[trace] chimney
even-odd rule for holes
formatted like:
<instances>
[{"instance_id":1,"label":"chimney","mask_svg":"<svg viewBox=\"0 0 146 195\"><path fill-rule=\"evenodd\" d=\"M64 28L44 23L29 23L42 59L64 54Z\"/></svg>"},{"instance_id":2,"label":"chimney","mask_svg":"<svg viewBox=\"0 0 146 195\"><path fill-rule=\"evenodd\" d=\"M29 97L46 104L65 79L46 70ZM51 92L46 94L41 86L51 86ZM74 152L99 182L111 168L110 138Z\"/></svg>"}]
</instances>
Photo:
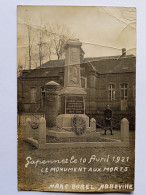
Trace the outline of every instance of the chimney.
<instances>
[{"instance_id":1,"label":"chimney","mask_svg":"<svg viewBox=\"0 0 146 195\"><path fill-rule=\"evenodd\" d=\"M126 55L126 48L122 48L122 57L125 57Z\"/></svg>"}]
</instances>

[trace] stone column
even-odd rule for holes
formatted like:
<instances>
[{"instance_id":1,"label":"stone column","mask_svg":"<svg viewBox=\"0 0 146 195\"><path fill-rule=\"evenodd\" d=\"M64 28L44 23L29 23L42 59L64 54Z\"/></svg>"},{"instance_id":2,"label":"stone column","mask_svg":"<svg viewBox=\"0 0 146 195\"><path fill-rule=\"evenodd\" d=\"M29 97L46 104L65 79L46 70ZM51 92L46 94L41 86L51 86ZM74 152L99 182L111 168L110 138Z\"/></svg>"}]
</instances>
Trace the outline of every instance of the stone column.
<instances>
[{"instance_id":1,"label":"stone column","mask_svg":"<svg viewBox=\"0 0 146 195\"><path fill-rule=\"evenodd\" d=\"M65 50L65 57L64 78L64 88L61 89L59 93L62 101L61 102L62 111L60 115L56 118L56 122L57 126L63 128L67 129L71 129L72 127L72 118L76 115L83 118L86 123L86 130L89 129L89 117L86 116L85 111L85 98L87 94L87 93L84 88L81 87L80 74L80 57L83 52L82 47L81 49L82 43L77 39L69 39L64 48Z\"/></svg>"},{"instance_id":2,"label":"stone column","mask_svg":"<svg viewBox=\"0 0 146 195\"><path fill-rule=\"evenodd\" d=\"M59 90L60 86L57 82L51 81L49 82L45 85L45 113L46 123L47 127L52 127L56 125L56 117L58 116L59 110Z\"/></svg>"},{"instance_id":3,"label":"stone column","mask_svg":"<svg viewBox=\"0 0 146 195\"><path fill-rule=\"evenodd\" d=\"M121 121L121 125L120 129L121 133L121 141L125 142L129 142L129 121L125 118L124 117Z\"/></svg>"},{"instance_id":4,"label":"stone column","mask_svg":"<svg viewBox=\"0 0 146 195\"><path fill-rule=\"evenodd\" d=\"M39 121L39 131L38 138L39 148L41 148L46 142L46 121L44 117L41 117Z\"/></svg>"},{"instance_id":5,"label":"stone column","mask_svg":"<svg viewBox=\"0 0 146 195\"><path fill-rule=\"evenodd\" d=\"M25 133L25 139L32 137L31 136L31 125L30 127L31 119L29 118L26 119Z\"/></svg>"},{"instance_id":6,"label":"stone column","mask_svg":"<svg viewBox=\"0 0 146 195\"><path fill-rule=\"evenodd\" d=\"M77 39L72 40L70 39L66 44L64 48L65 50L66 55L65 56L65 64L64 81L64 87L81 87L80 74L80 56L82 43Z\"/></svg>"},{"instance_id":7,"label":"stone column","mask_svg":"<svg viewBox=\"0 0 146 195\"><path fill-rule=\"evenodd\" d=\"M91 118L90 121L90 127L91 131L96 131L96 120L93 118Z\"/></svg>"}]
</instances>

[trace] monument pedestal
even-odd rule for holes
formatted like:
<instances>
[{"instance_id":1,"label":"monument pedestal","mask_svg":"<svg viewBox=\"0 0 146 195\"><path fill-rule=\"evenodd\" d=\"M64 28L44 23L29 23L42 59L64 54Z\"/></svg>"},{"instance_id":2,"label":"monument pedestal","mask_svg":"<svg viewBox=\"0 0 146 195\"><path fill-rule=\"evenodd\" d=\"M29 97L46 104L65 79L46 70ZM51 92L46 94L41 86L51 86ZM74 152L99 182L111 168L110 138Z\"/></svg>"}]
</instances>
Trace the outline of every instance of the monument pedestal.
<instances>
[{"instance_id":1,"label":"monument pedestal","mask_svg":"<svg viewBox=\"0 0 146 195\"><path fill-rule=\"evenodd\" d=\"M63 114L59 115L56 119L57 128L58 126L61 130L62 127L62 129L71 130L72 128L72 120L75 115L79 115L77 116L82 117L86 124L86 131L90 131L91 129L89 126L89 117L84 114Z\"/></svg>"},{"instance_id":2,"label":"monument pedestal","mask_svg":"<svg viewBox=\"0 0 146 195\"><path fill-rule=\"evenodd\" d=\"M75 115L77 115L83 119L85 121L86 125L86 131L90 131L89 122L89 118L85 113L85 100L86 92L83 88L79 87L65 87L60 91L61 101L62 99L61 105L62 103L61 113L56 119L56 123L57 127L64 129L72 130L72 120Z\"/></svg>"},{"instance_id":3,"label":"monument pedestal","mask_svg":"<svg viewBox=\"0 0 146 195\"><path fill-rule=\"evenodd\" d=\"M86 132L81 135L77 135L73 132L69 132L64 130L58 131L53 130L49 130L48 132L47 130L47 136L59 138L79 138L77 139L82 138L87 138L89 140L92 138L99 138L100 136L100 132Z\"/></svg>"}]
</instances>

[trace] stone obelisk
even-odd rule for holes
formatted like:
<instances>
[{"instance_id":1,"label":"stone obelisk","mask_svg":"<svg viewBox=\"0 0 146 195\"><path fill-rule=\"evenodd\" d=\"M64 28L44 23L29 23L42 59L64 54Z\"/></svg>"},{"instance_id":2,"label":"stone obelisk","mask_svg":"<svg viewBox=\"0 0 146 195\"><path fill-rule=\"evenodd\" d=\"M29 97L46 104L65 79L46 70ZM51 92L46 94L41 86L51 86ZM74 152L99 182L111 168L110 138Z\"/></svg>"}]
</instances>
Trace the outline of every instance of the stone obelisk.
<instances>
[{"instance_id":1,"label":"stone obelisk","mask_svg":"<svg viewBox=\"0 0 146 195\"><path fill-rule=\"evenodd\" d=\"M65 60L64 79L64 88L60 91L61 101L61 113L56 119L56 123L58 127L66 129L71 129L71 121L74 116L74 115L78 115L82 117L85 120L86 124L86 130L90 129L89 128L89 119L85 114L85 97L87 93L84 88L81 87L80 70L80 60L81 52L84 52L81 48L82 44L78 39L70 39L66 44L64 48L65 48Z\"/></svg>"}]
</instances>

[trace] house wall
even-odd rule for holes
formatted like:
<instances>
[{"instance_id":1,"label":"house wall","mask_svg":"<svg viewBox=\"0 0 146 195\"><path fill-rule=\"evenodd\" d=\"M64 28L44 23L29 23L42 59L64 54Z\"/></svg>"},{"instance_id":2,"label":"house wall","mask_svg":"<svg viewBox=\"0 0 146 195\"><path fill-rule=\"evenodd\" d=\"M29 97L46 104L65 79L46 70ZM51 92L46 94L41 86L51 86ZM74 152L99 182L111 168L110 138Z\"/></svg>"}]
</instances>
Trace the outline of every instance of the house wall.
<instances>
[{"instance_id":1,"label":"house wall","mask_svg":"<svg viewBox=\"0 0 146 195\"><path fill-rule=\"evenodd\" d=\"M134 90L135 82L135 74L133 73L124 73L120 74L106 74L102 75L97 78L98 85L97 94L98 98L97 105L97 109L99 110L103 110L108 103L113 110L114 111L120 111L121 109L121 86L120 88L121 83L127 83L128 85L128 100L127 98L128 109L131 110L134 108L135 98ZM108 84L115 84L115 100L109 101L108 98Z\"/></svg>"},{"instance_id":2,"label":"house wall","mask_svg":"<svg viewBox=\"0 0 146 195\"><path fill-rule=\"evenodd\" d=\"M44 112L44 108L42 106L43 96L42 98L41 92L41 88L45 86L44 85L50 81L54 81L59 83L62 87L64 83L63 72L62 74L62 69L58 69L54 71L55 72L46 69L40 70L39 69L36 71L32 71L32 74L30 73L25 74L18 78L18 111L28 113L34 112L32 113L40 112ZM35 103L32 103L31 100L31 92L30 94L31 87L36 87L36 99Z\"/></svg>"},{"instance_id":3,"label":"house wall","mask_svg":"<svg viewBox=\"0 0 146 195\"><path fill-rule=\"evenodd\" d=\"M133 124L135 113L135 95L134 91L135 85L135 73L122 73L98 74L94 71L87 67L81 69L81 76L87 79L87 85L85 89L87 91L87 95L85 101L86 113L90 118L94 116L96 120L103 124L104 120L103 114L107 104L109 104L113 112L113 118L115 122L120 120L121 117L126 116ZM41 99L42 99L41 93L41 89L46 83L50 81L54 81L58 83L63 87L64 85L64 76L63 68L57 68L51 69L46 69L34 71L29 74L24 75L18 78L18 103L19 111L27 113L37 113L44 112L42 105ZM123 83L128 83L128 93L127 106L128 106L126 111L121 111L121 93L120 84ZM115 100L111 101L108 101L108 91L107 86L110 82L116 85L115 92ZM31 104L30 100L30 87L36 87L36 102Z\"/></svg>"}]
</instances>

